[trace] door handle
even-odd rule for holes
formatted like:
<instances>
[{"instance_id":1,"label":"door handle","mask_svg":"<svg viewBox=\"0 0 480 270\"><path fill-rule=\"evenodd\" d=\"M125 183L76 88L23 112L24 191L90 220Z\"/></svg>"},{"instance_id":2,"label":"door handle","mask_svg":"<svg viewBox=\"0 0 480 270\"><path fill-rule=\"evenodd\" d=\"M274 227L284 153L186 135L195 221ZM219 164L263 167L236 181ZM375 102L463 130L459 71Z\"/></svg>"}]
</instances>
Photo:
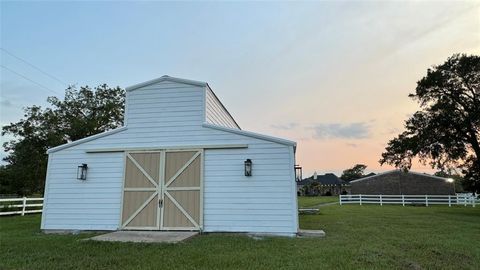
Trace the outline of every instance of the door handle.
<instances>
[{"instance_id":1,"label":"door handle","mask_svg":"<svg viewBox=\"0 0 480 270\"><path fill-rule=\"evenodd\" d=\"M163 206L163 199L160 199L158 203L159 203L159 208L162 208Z\"/></svg>"}]
</instances>

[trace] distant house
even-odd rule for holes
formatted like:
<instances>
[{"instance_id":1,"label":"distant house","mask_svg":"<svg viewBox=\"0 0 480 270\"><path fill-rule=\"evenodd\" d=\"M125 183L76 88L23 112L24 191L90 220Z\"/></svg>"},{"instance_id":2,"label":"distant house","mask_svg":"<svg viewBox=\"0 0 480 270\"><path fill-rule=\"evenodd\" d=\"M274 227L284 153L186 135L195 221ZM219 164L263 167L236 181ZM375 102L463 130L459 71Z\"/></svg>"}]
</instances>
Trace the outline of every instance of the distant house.
<instances>
[{"instance_id":1,"label":"distant house","mask_svg":"<svg viewBox=\"0 0 480 270\"><path fill-rule=\"evenodd\" d=\"M354 180L350 182L351 188L351 194L370 194L374 195L378 194L391 195L397 195L401 194L408 195L454 195L455 193L454 183L450 179L421 173L411 172L404 172L400 170L391 171L375 175Z\"/></svg>"},{"instance_id":2,"label":"distant house","mask_svg":"<svg viewBox=\"0 0 480 270\"><path fill-rule=\"evenodd\" d=\"M349 189L348 183L339 178L333 173L327 173L323 175L319 175L318 176L316 172L310 177L297 182L297 195L309 195L313 196L322 195L333 195L346 194Z\"/></svg>"}]
</instances>

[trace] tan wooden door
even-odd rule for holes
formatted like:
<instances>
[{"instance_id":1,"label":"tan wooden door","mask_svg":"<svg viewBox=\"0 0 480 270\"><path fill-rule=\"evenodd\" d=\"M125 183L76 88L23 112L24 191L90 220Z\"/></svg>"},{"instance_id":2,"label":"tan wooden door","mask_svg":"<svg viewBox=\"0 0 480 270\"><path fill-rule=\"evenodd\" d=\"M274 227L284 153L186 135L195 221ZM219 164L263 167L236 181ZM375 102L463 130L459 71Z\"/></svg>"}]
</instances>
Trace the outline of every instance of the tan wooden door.
<instances>
[{"instance_id":1,"label":"tan wooden door","mask_svg":"<svg viewBox=\"0 0 480 270\"><path fill-rule=\"evenodd\" d=\"M126 153L125 175L123 196L122 223L122 228L127 229L152 230L158 229L159 225L159 195L161 191L160 177L161 161L161 152L144 152L142 153Z\"/></svg>"},{"instance_id":2,"label":"tan wooden door","mask_svg":"<svg viewBox=\"0 0 480 270\"><path fill-rule=\"evenodd\" d=\"M202 202L201 186L202 180L202 151L190 151L167 151L165 154L165 174L163 184L162 201L163 199L162 218L161 229L168 230L197 230L201 228L202 220L201 206Z\"/></svg>"},{"instance_id":3,"label":"tan wooden door","mask_svg":"<svg viewBox=\"0 0 480 270\"><path fill-rule=\"evenodd\" d=\"M123 200L121 224L123 229L138 230L200 230L203 222L202 217L202 170L202 150L182 151L134 152L126 153L125 164L125 172Z\"/></svg>"}]
</instances>

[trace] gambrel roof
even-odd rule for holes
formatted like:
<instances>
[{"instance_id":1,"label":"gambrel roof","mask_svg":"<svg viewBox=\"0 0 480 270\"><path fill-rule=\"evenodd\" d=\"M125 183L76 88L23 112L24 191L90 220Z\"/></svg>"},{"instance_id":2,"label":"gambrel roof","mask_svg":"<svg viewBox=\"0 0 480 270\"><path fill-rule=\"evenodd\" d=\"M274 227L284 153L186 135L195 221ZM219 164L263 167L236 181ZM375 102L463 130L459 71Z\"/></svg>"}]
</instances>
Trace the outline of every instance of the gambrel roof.
<instances>
[{"instance_id":1,"label":"gambrel roof","mask_svg":"<svg viewBox=\"0 0 480 270\"><path fill-rule=\"evenodd\" d=\"M198 122L204 128L212 129L258 139L278 143L296 148L296 142L280 138L247 131L241 130L238 124L218 98L206 82L197 81L173 77L165 75L158 78L134 85L126 88L126 92L131 92L144 87L160 83L165 81L201 87L206 91L204 95L203 105L204 115L203 117L205 118L206 102L206 92L210 95L210 100L215 100L217 103L217 107L223 109L225 113L225 119L229 119L231 126L224 126L209 122L204 118L204 122ZM72 142L48 149L47 153L52 153L77 145L128 130L129 125L125 119L125 126L88 137ZM128 111L127 109L126 116L127 118Z\"/></svg>"}]
</instances>

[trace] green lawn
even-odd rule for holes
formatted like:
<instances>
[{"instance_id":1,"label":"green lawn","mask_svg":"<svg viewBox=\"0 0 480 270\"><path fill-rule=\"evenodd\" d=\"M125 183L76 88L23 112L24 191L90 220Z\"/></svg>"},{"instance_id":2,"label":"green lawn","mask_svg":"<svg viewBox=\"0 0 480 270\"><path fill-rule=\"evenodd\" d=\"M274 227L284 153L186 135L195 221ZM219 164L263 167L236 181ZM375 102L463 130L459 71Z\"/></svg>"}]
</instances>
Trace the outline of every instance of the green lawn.
<instances>
[{"instance_id":1,"label":"green lawn","mask_svg":"<svg viewBox=\"0 0 480 270\"><path fill-rule=\"evenodd\" d=\"M320 215L301 215L300 220L302 228L315 229L324 229L328 235L324 239L297 239L274 237L257 240L242 235L202 235L178 244L143 244L82 241L88 234L72 235L45 235L39 232L40 215L35 215L0 218L0 269L198 269L480 269L480 208L446 207L361 206L357 205L343 206L333 205L320 208Z\"/></svg>"},{"instance_id":2,"label":"green lawn","mask_svg":"<svg viewBox=\"0 0 480 270\"><path fill-rule=\"evenodd\" d=\"M301 208L310 208L315 207L319 205L336 202L340 201L338 196L299 196L298 199L298 207Z\"/></svg>"}]
</instances>

